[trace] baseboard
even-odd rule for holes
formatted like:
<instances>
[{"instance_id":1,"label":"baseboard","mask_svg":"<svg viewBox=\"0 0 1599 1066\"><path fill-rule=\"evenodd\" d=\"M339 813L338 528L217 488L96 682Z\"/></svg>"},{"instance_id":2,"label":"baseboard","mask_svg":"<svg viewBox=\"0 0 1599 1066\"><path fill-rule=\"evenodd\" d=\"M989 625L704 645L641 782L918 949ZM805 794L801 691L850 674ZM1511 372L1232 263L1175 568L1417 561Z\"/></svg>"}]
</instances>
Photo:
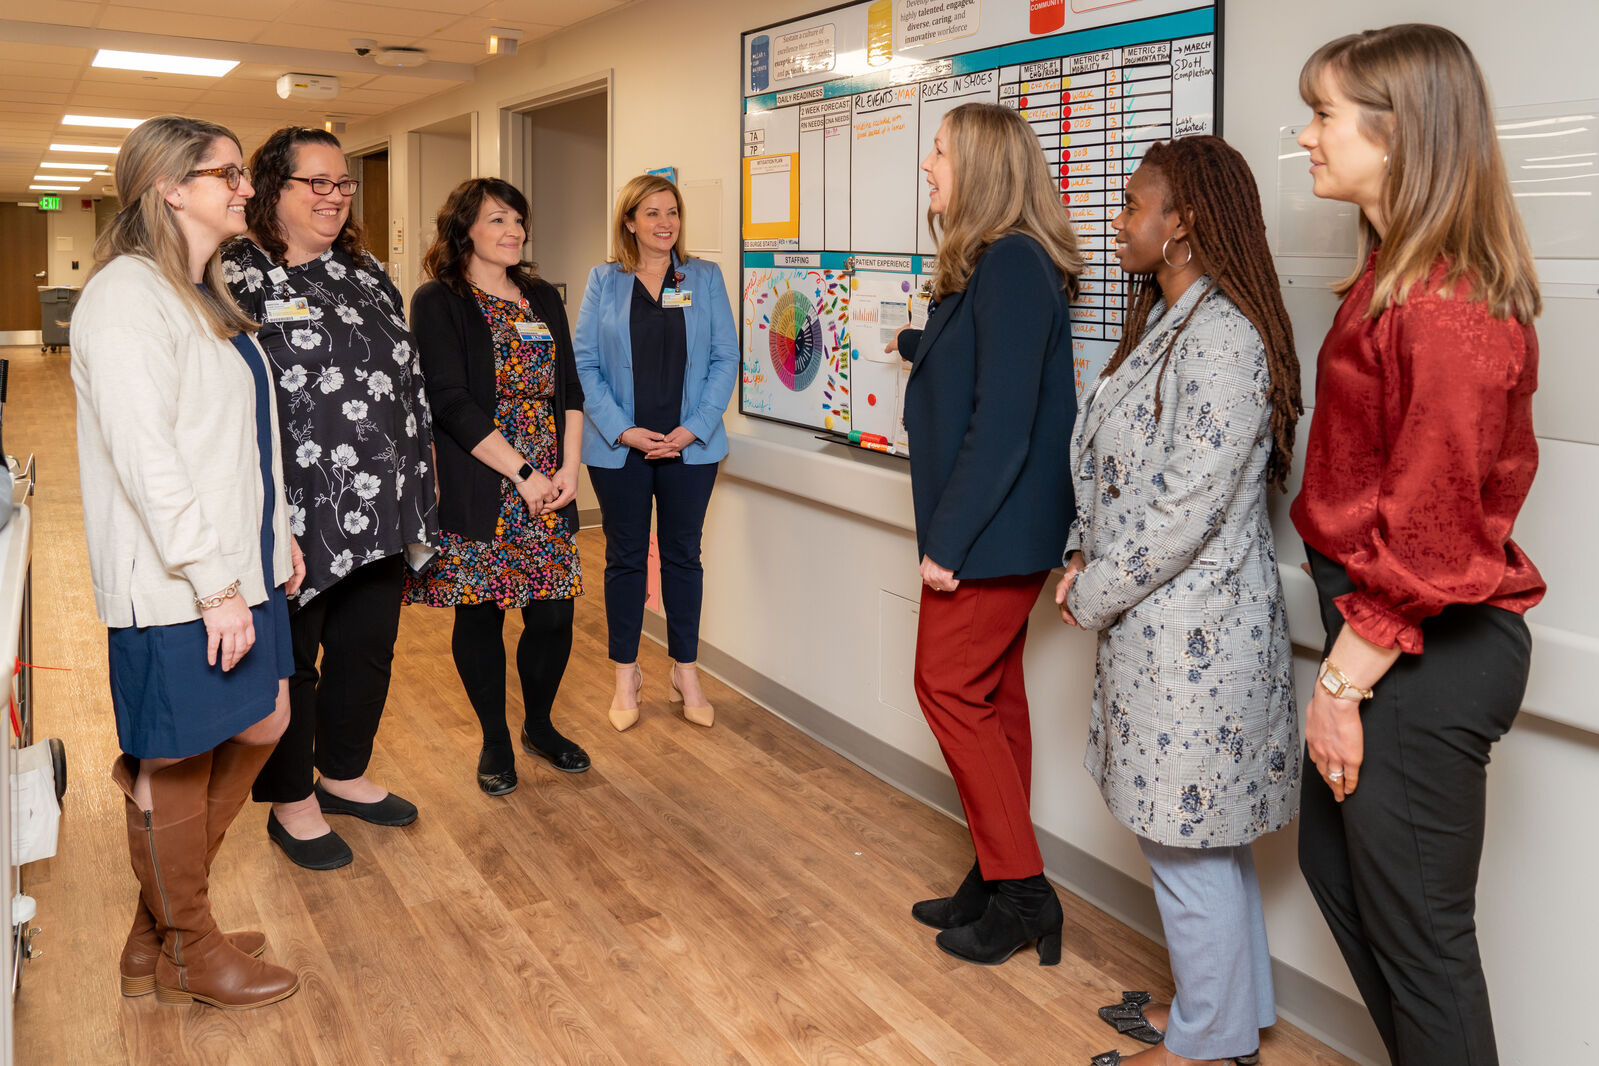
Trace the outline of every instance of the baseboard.
<instances>
[{"instance_id":1,"label":"baseboard","mask_svg":"<svg viewBox=\"0 0 1599 1066\"><path fill-rule=\"evenodd\" d=\"M701 640L698 658L700 667L869 773L958 821L960 805L953 781L945 770L921 762ZM1365 1066L1376 1066L1387 1061L1387 1054L1364 1006L1292 966L1273 959L1273 976L1280 1017ZM1039 829L1039 842L1049 876L1076 894L1155 941L1164 942L1157 908L1151 888L1063 839ZM666 635L665 618L656 611L645 611L643 633L664 646Z\"/></svg>"},{"instance_id":2,"label":"baseboard","mask_svg":"<svg viewBox=\"0 0 1599 1066\"><path fill-rule=\"evenodd\" d=\"M599 528L601 524L601 510L597 507L592 508L580 508L578 512L580 529Z\"/></svg>"}]
</instances>

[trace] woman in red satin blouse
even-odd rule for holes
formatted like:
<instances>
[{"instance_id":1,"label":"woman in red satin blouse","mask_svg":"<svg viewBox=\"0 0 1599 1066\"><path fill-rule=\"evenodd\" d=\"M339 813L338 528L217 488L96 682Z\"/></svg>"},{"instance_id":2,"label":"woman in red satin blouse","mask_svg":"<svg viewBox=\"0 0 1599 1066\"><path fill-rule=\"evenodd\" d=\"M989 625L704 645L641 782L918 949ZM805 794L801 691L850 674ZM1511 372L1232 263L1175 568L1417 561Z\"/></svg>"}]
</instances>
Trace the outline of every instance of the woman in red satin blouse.
<instances>
[{"instance_id":1,"label":"woman in red satin blouse","mask_svg":"<svg viewBox=\"0 0 1599 1066\"><path fill-rule=\"evenodd\" d=\"M1490 748L1515 719L1526 686L1531 641L1522 614L1540 600L1546 585L1510 534L1538 465L1532 417L1538 350L1532 321L1542 308L1530 248L1505 175L1483 77L1467 45L1445 28L1412 24L1355 34L1326 44L1305 63L1299 92L1315 114L1298 141L1309 153L1315 195L1360 207L1361 265L1336 288L1345 298L1320 352L1303 485L1290 514L1306 545L1328 636L1324 662L1306 712L1306 746L1320 777L1305 776L1299 862L1395 1064L1494 1066L1498 1059L1473 919Z\"/></svg>"}]
</instances>

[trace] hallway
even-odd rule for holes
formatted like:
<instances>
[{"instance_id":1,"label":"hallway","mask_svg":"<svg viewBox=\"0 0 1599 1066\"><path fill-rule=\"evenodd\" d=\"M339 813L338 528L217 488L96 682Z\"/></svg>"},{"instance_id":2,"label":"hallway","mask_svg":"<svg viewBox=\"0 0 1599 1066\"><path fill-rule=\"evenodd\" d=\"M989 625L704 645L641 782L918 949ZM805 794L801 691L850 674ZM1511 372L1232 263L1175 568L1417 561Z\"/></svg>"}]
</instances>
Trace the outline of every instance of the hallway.
<instances>
[{"instance_id":1,"label":"hallway","mask_svg":"<svg viewBox=\"0 0 1599 1066\"><path fill-rule=\"evenodd\" d=\"M114 968L134 899L119 795L105 774L117 750L105 676L105 639L88 588L67 359L30 348L0 349L12 362L5 444L13 454L38 453L34 556L35 653L38 675L36 735L63 737L71 764L58 856L24 869L25 889L38 900L41 958L26 964L16 1006L18 1061L33 1064L432 1066L439 1064L876 1064L896 1066L1079 1064L1111 1046L1132 1053L1092 1012L1128 987L1171 993L1162 949L1067 893L1063 963L1042 969L1030 950L991 970L943 956L907 912L910 901L952 888L971 858L963 827L876 779L718 682L707 679L718 722L710 731L687 725L667 707L665 651L646 641L643 720L625 735L605 720L610 683L601 592L603 542L597 529L579 535L588 589L578 604L574 655L556 707L556 723L592 753L595 769L574 777L519 755L520 789L502 800L480 794L473 779L479 732L450 660L448 616L425 607L405 609L392 690L371 773L422 809L414 826L386 830L346 818L334 824L357 854L353 865L323 874L294 867L265 839L263 808L247 806L216 860L213 902L226 927L264 929L270 959L300 970L303 990L281 1005L237 1013L120 997ZM1261 1061L1269 1066L1339 1066L1350 1063L1282 1022L1267 1034Z\"/></svg>"}]
</instances>

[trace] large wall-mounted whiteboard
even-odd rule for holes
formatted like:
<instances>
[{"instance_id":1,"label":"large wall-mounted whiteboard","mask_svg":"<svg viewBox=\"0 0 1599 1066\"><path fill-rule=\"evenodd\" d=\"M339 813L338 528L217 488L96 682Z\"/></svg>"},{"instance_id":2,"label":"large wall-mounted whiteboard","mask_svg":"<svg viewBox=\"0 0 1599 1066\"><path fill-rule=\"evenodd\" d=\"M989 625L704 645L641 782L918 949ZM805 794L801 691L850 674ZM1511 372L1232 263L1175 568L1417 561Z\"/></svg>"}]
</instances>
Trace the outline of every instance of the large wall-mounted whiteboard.
<instances>
[{"instance_id":1,"label":"large wall-mounted whiteboard","mask_svg":"<svg viewBox=\"0 0 1599 1066\"><path fill-rule=\"evenodd\" d=\"M926 224L927 190L919 167L946 112L970 100L1016 107L1034 129L1082 240L1088 265L1072 321L1079 388L1103 366L1119 339L1126 288L1113 257L1110 219L1119 211L1124 181L1151 142L1191 133L1219 132L1220 4L1186 0L865 0L742 34L741 412L836 433L873 432L905 449L900 423L906 369L882 347L909 316L912 297L934 270L935 245Z\"/></svg>"}]
</instances>

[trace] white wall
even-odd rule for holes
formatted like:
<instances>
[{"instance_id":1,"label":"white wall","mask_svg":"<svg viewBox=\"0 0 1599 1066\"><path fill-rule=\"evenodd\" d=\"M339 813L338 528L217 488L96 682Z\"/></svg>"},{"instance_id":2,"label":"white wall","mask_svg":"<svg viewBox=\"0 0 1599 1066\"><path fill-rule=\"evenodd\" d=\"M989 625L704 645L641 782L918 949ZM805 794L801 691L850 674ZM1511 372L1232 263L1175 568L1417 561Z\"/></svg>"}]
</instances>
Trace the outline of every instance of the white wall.
<instances>
[{"instance_id":1,"label":"white wall","mask_svg":"<svg viewBox=\"0 0 1599 1066\"><path fill-rule=\"evenodd\" d=\"M96 234L94 210L82 210L81 202L84 198L75 194L62 194L63 208L60 212L46 212L47 225L48 277L45 283L51 286L82 286L93 264L93 247ZM76 259L79 268L73 270L72 263Z\"/></svg>"},{"instance_id":2,"label":"white wall","mask_svg":"<svg viewBox=\"0 0 1599 1066\"><path fill-rule=\"evenodd\" d=\"M1599 869L1592 790L1599 777L1599 708L1590 677L1599 676L1599 619L1592 610L1599 574L1591 559L1596 512L1593 433L1572 412L1592 412L1570 396L1594 398L1591 337L1599 331L1599 301L1557 311L1562 320L1544 340L1540 421L1558 416L1558 437L1544 440L1543 470L1517 534L1552 582L1549 600L1530 616L1538 631L1530 706L1536 707L1498 748L1491 773L1489 833L1479 913L1504 1062L1552 1061L1588 1036L1563 1020L1569 1007L1599 1001L1599 933L1588 903ZM707 521L705 641L932 768L943 764L910 692L908 666L918 589L905 465L876 455L838 455L805 432L731 415L733 447ZM683 180L720 179L726 189L738 188L738 33L826 6L814 0L746 4L734 0L650 0L580 26L483 68L479 82L351 130L352 148L392 137L464 111L478 110L477 172L499 172L498 107L614 69L612 138L616 179L672 162ZM1263 179L1268 222L1275 218L1277 129L1306 117L1295 90L1298 65L1317 44L1337 34L1409 19L1439 21L1461 31L1485 62L1500 106L1595 96L1588 48L1599 35L1599 6L1588 0L1528 0L1508 27L1501 7L1482 0L1357 0L1339 5L1286 4L1270 0L1226 0L1224 130ZM1035 817L1042 828L1147 884L1147 871L1131 836L1111 820L1080 765L1092 670L1090 638L1061 627L1041 604L1026 657L1035 726ZM1274 954L1279 960L1350 996L1355 990L1295 866L1292 828L1257 846ZM1297 571L1298 543L1281 512L1277 524L1298 644L1320 646L1310 583ZM1292 293L1301 360L1310 365L1330 317L1329 298ZM719 259L733 293L740 279L731 239ZM737 234L737 196L723 203L722 232ZM1315 658L1301 655L1299 683L1307 691ZM661 86L669 78L673 99L663 104Z\"/></svg>"}]
</instances>

